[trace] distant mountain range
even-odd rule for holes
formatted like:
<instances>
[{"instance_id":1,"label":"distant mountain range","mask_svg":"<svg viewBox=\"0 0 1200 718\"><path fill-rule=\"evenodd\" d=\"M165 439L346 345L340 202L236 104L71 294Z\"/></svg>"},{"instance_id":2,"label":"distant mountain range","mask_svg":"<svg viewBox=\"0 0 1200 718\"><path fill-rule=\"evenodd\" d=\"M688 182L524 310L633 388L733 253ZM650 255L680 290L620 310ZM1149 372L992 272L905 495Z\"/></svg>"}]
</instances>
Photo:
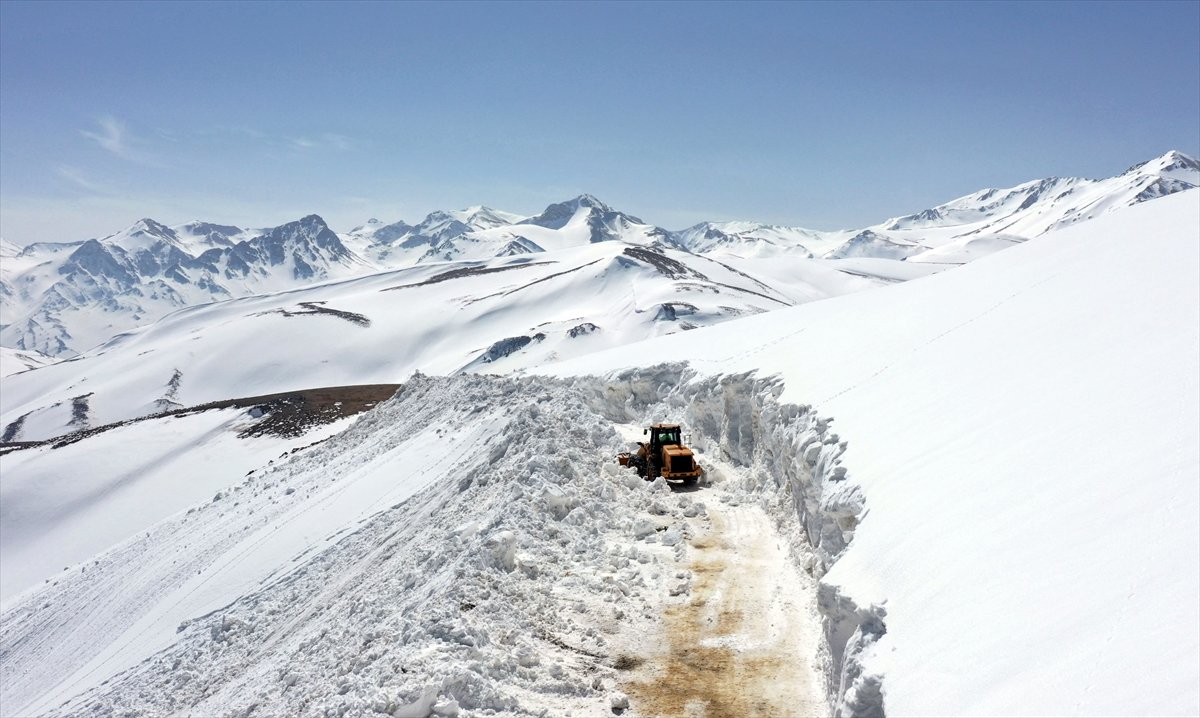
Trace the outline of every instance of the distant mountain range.
<instances>
[{"instance_id":1,"label":"distant mountain range","mask_svg":"<svg viewBox=\"0 0 1200 718\"><path fill-rule=\"evenodd\" d=\"M422 264L490 261L495 258L553 252L603 242L619 242L658 251L682 251L715 259L790 256L829 260L872 260L952 266L1101 214L1200 185L1200 163L1180 152L1170 152L1107 179L1054 178L1032 181L1012 188L983 190L938 206L859 230L821 231L751 222L705 222L680 231L669 231L612 208L589 194L550 205L540 214L528 218L484 207L434 212L415 225L374 220L339 236L316 214L269 229L249 229L197 221L170 228L149 218L108 237L65 243L39 243L22 248L7 242L0 244L0 346L67 358L176 310L210 302L286 290ZM913 271L843 262L838 271L889 279L907 278Z\"/></svg>"}]
</instances>

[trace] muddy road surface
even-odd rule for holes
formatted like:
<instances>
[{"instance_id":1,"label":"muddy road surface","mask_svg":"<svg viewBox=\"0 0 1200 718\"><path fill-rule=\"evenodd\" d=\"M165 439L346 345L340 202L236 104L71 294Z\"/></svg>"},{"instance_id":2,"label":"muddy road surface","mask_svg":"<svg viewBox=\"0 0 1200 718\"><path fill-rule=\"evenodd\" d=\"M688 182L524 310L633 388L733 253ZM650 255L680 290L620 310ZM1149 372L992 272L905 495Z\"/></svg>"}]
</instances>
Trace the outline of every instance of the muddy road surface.
<instances>
[{"instance_id":1,"label":"muddy road surface","mask_svg":"<svg viewBox=\"0 0 1200 718\"><path fill-rule=\"evenodd\" d=\"M816 616L813 583L800 575L770 518L757 506L734 506L717 503L715 493L703 492L709 506L709 525L695 524L685 564L691 575L691 591L671 601L664 610L661 635L646 641L642 656L644 660L623 687L630 696L632 713L649 716L685 716L689 718L794 718L829 715L821 677L815 664L821 626Z\"/></svg>"}]
</instances>

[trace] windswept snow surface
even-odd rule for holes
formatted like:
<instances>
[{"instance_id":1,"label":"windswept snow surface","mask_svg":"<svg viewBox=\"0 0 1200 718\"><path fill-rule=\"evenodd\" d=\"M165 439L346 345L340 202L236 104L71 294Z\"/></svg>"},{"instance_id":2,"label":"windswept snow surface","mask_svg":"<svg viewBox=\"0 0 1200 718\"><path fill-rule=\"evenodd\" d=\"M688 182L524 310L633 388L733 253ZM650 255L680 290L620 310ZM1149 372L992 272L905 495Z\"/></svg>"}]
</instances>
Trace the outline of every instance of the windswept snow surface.
<instances>
[{"instance_id":1,"label":"windswept snow surface","mask_svg":"<svg viewBox=\"0 0 1200 718\"><path fill-rule=\"evenodd\" d=\"M539 371L562 376L608 374L610 385L642 404L675 407L679 417L721 440L721 448L756 467L744 488L759 495L783 522L833 518L853 535L843 552L836 532L807 533L821 560L830 559L820 593L833 660L832 687L840 714L939 715L1196 715L1200 710L1200 368L1200 192L1192 190L1105 215L1084 225L1058 230L949 273L591 355ZM812 443L786 443L795 414L782 401L809 403L837 429L824 440L845 448L833 465L824 464ZM693 370L654 377L639 369L647 358L690 362ZM810 493L813 475L826 477L825 494ZM780 379L755 385L744 372ZM828 489L843 486L838 504Z\"/></svg>"},{"instance_id":2,"label":"windswept snow surface","mask_svg":"<svg viewBox=\"0 0 1200 718\"><path fill-rule=\"evenodd\" d=\"M0 378L54 363L56 359L36 351L27 351L0 347Z\"/></svg>"},{"instance_id":3,"label":"windswept snow surface","mask_svg":"<svg viewBox=\"0 0 1200 718\"><path fill-rule=\"evenodd\" d=\"M348 384L403 382L413 371L442 374L469 372L502 373L795 304L880 286L882 280L844 273L809 259L719 261L675 250L659 250L609 241L532 257L508 257L481 263L426 265L292 291L221 302L179 311L149 326L116 337L78 359L7 378L0 407L0 431L19 423L11 438L34 441L77 429L72 408L77 398L86 397L88 420L95 425L151 414L174 380L174 401L186 406L233 397Z\"/></svg>"},{"instance_id":4,"label":"windswept snow surface","mask_svg":"<svg viewBox=\"0 0 1200 718\"><path fill-rule=\"evenodd\" d=\"M0 576L0 602L7 605L13 596L53 577L68 566L77 564L228 487L250 470L264 466L294 448L311 444L345 428L354 419L346 419L316 428L299 437L283 438L269 435L239 438L238 433L256 422L246 410L224 409L136 422L105 431L64 446L45 445L0 454L0 548L4 552Z\"/></svg>"},{"instance_id":5,"label":"windswept snow surface","mask_svg":"<svg viewBox=\"0 0 1200 718\"><path fill-rule=\"evenodd\" d=\"M687 601L689 542L716 532L699 494L673 494L662 480L649 484L612 460L624 444L594 401L604 390L538 378L509 379L468 375L448 378L414 377L393 399L366 413L346 432L249 476L204 504L167 518L17 602L0 616L5 655L0 668L0 700L19 715L394 715L606 715L621 699L618 654L634 663L651 650L647 637L658 634L662 603ZM795 617L813 597L793 575L766 604ZM784 550L762 535L761 559ZM794 678L789 693L820 703ZM720 515L753 517L756 507L743 507Z\"/></svg>"}]
</instances>

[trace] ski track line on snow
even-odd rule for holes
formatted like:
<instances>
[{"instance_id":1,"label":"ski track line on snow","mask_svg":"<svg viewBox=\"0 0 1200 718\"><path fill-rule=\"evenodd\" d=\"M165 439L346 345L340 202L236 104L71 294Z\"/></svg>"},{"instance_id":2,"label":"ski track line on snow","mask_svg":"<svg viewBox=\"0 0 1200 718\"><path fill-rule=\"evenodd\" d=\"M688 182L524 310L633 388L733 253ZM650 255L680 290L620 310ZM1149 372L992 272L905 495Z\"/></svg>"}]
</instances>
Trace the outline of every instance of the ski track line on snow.
<instances>
[{"instance_id":1,"label":"ski track line on snow","mask_svg":"<svg viewBox=\"0 0 1200 718\"><path fill-rule=\"evenodd\" d=\"M1100 667L1109 653L1118 628L1125 623L1131 607L1132 601L1137 589L1142 583L1150 565L1148 561L1137 562L1138 567L1133 577L1129 582L1128 594L1117 613L1109 623L1104 643L1096 653L1090 667L1086 681L1074 705L1075 715L1086 715L1090 712L1084 708L1084 703L1096 682L1096 676L1099 672Z\"/></svg>"},{"instance_id":2,"label":"ski track line on snow","mask_svg":"<svg viewBox=\"0 0 1200 718\"><path fill-rule=\"evenodd\" d=\"M354 485L357 481L344 481L336 489L329 491L319 500L311 503L290 518L277 520L272 528L264 535L234 553L222 563L207 570L207 575L160 613L164 618L198 591L205 587L220 574L237 565L249 554L272 538L287 525L316 509L327 504ZM101 660L97 665L67 686L68 691L86 680L132 644L156 627L157 621L150 621L142 629L109 652L109 658ZM79 692L73 692L58 703L60 707L76 697ZM203 615L208 615L228 607L233 603L213 609ZM396 493L391 490L385 496ZM50 689L54 693L58 693L57 689ZM428 473L428 469L420 475Z\"/></svg>"},{"instance_id":3,"label":"ski track line on snow","mask_svg":"<svg viewBox=\"0 0 1200 718\"><path fill-rule=\"evenodd\" d=\"M749 357L753 356L762 352L769 348L788 341L794 337L804 333L807 328L803 327L795 331L761 343L756 345L752 348L747 350L736 352L725 357L710 359L705 359L694 357L688 359L688 363L706 363L716 365L724 364L738 358Z\"/></svg>"},{"instance_id":4,"label":"ski track line on snow","mask_svg":"<svg viewBox=\"0 0 1200 718\"><path fill-rule=\"evenodd\" d=\"M940 333L926 341L912 348L901 362L908 359L947 336L975 322L1021 295L1057 277L1062 272L1055 272L1038 281L1024 287L1005 297L986 309ZM823 399L817 403L824 405L872 381L889 370L896 362L891 362L884 365L868 376Z\"/></svg>"}]
</instances>

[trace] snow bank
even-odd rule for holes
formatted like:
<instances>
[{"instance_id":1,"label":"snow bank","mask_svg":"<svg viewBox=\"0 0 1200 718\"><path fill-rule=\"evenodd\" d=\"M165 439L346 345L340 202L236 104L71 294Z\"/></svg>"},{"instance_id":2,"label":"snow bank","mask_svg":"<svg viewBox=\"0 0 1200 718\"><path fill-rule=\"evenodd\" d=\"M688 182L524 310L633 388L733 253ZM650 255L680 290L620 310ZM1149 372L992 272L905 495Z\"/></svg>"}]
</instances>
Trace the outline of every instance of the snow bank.
<instances>
[{"instance_id":1,"label":"snow bank","mask_svg":"<svg viewBox=\"0 0 1200 718\"><path fill-rule=\"evenodd\" d=\"M366 413L349 430L263 470L183 515L171 517L22 600L0 618L4 638L3 703L25 714L88 715L205 715L444 716L491 711L520 715L607 714L618 677L609 651L624 635L643 636L656 623L691 521L705 520L693 502L674 497L661 482L647 484L612 459L622 444L610 425L563 382L466 376L448 379L417 377L391 400Z\"/></svg>"},{"instance_id":2,"label":"snow bank","mask_svg":"<svg viewBox=\"0 0 1200 718\"><path fill-rule=\"evenodd\" d=\"M814 513L839 482L854 519L853 536L821 580L840 714L872 713L882 705L890 715L1193 714L1200 712L1200 193L1188 190L1043 236L949 273L617 349L540 370L562 376L607 375L614 384L608 406L674 404L733 457L750 463L753 484L789 501L809 537L825 542L827 517ZM844 482L815 472L806 489L787 476L787 461L796 462L796 440L814 418L802 418L799 409L773 409L774 402L811 403L819 416L835 417ZM656 362L689 362L697 374L659 376L637 370L651 356ZM692 397L704 396L711 405L722 380L736 393L719 412ZM795 410L796 434L781 443L779 418ZM762 377L780 376L780 389L735 378L755 370ZM782 443L779 461L763 446ZM698 393L684 385L709 382ZM828 565L817 549L814 566Z\"/></svg>"}]
</instances>

